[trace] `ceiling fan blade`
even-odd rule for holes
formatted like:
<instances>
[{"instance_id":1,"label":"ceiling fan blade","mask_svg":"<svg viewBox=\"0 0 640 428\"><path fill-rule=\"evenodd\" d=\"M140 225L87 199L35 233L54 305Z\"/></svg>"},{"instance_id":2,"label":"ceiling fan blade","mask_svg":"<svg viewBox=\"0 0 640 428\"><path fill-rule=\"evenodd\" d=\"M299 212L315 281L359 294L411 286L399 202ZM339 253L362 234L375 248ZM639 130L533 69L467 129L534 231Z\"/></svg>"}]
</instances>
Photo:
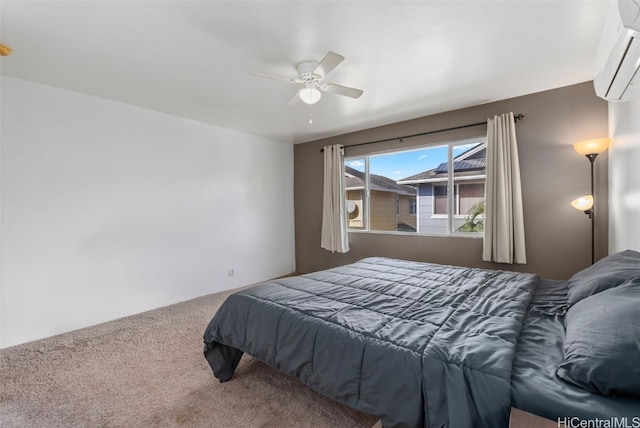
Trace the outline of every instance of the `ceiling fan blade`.
<instances>
[{"instance_id":1,"label":"ceiling fan blade","mask_svg":"<svg viewBox=\"0 0 640 428\"><path fill-rule=\"evenodd\" d=\"M338 65L345 59L342 55L329 51L321 61L316 68L314 72L315 73L325 77Z\"/></svg>"},{"instance_id":2,"label":"ceiling fan blade","mask_svg":"<svg viewBox=\"0 0 640 428\"><path fill-rule=\"evenodd\" d=\"M299 83L297 77L289 77L275 74L266 72L254 71L250 73L253 77L254 76L272 79L284 81L292 83Z\"/></svg>"},{"instance_id":3,"label":"ceiling fan blade","mask_svg":"<svg viewBox=\"0 0 640 428\"><path fill-rule=\"evenodd\" d=\"M288 103L289 106L292 106L298 104L300 100L299 94L302 89L299 89L295 94L290 100Z\"/></svg>"},{"instance_id":4,"label":"ceiling fan blade","mask_svg":"<svg viewBox=\"0 0 640 428\"><path fill-rule=\"evenodd\" d=\"M363 90L358 89L339 85L333 83L323 82L321 88L327 92L335 93L340 95L347 96L353 98L359 98L363 94Z\"/></svg>"}]
</instances>

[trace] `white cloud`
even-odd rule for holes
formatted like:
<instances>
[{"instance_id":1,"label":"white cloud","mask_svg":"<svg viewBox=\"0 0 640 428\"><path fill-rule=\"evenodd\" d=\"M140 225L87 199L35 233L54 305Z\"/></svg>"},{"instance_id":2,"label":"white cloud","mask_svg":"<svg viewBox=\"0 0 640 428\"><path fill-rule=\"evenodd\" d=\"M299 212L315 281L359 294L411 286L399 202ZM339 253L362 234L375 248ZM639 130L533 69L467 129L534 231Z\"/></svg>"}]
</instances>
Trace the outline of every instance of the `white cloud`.
<instances>
[{"instance_id":1,"label":"white cloud","mask_svg":"<svg viewBox=\"0 0 640 428\"><path fill-rule=\"evenodd\" d=\"M348 162L348 165L352 167L359 167L364 166L364 162L363 162L359 160L354 160L356 161L352 161Z\"/></svg>"},{"instance_id":2,"label":"white cloud","mask_svg":"<svg viewBox=\"0 0 640 428\"><path fill-rule=\"evenodd\" d=\"M428 155L424 154L420 156L419 155L418 160L421 160L428 157Z\"/></svg>"},{"instance_id":3,"label":"white cloud","mask_svg":"<svg viewBox=\"0 0 640 428\"><path fill-rule=\"evenodd\" d=\"M394 170L394 175L398 175L402 174L402 170L396 170L395 172Z\"/></svg>"}]
</instances>

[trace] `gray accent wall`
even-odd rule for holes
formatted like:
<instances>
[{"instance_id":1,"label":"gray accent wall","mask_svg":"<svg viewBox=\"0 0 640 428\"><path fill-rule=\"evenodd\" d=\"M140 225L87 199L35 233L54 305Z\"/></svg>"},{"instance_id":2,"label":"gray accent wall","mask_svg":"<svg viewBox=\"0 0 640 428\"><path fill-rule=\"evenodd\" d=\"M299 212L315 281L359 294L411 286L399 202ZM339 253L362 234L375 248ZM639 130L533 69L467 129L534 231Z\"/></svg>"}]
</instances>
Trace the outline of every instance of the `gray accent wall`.
<instances>
[{"instance_id":1,"label":"gray accent wall","mask_svg":"<svg viewBox=\"0 0 640 428\"><path fill-rule=\"evenodd\" d=\"M589 218L569 205L572 199L590 192L589 160L573 151L572 143L583 139L606 137L608 133L608 119L607 102L596 97L591 81L579 84L434 115L428 115L412 120L296 145L294 149L294 188L296 267L299 272L311 272L353 262L367 256L380 256L465 266L532 272L546 278L565 279L591 264L591 239ZM524 114L525 118L516 124L519 149L523 196L527 255L528 262L524 265L511 265L482 262L482 239L477 238L387 234L381 233L351 232L349 238L351 250L345 254L331 253L320 248L322 202L323 158L320 150L324 145L343 144L347 156L480 136L486 134L486 125L422 137L349 148L350 145L484 121L489 117L510 111ZM608 247L608 156L605 151L596 161L596 260L606 255ZM368 102L364 96L359 102Z\"/></svg>"}]
</instances>

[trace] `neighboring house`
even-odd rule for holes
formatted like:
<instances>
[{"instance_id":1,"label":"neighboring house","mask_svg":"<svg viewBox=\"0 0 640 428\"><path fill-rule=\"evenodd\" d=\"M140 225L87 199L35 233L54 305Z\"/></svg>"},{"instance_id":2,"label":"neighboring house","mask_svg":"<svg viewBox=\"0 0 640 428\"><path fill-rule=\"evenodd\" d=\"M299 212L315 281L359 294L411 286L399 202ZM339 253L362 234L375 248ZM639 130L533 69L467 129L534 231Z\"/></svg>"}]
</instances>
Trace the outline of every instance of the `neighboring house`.
<instances>
[{"instance_id":1,"label":"neighboring house","mask_svg":"<svg viewBox=\"0 0 640 428\"><path fill-rule=\"evenodd\" d=\"M397 184L394 180L380 175L369 174L370 184L370 220L370 230L383 230L416 231L416 190L415 186ZM349 221L348 228L364 228L364 212L363 208L365 185L365 173L345 165L346 189L347 208Z\"/></svg>"},{"instance_id":2,"label":"neighboring house","mask_svg":"<svg viewBox=\"0 0 640 428\"><path fill-rule=\"evenodd\" d=\"M418 193L417 232L439 234L448 232L448 200L447 196L448 184L448 163L444 162L434 168L397 181L398 184L411 185L417 186ZM454 158L453 163L454 171L453 230L460 228L465 222L469 211L477 204L484 201L484 190L486 163L486 143L482 143L462 153Z\"/></svg>"}]
</instances>

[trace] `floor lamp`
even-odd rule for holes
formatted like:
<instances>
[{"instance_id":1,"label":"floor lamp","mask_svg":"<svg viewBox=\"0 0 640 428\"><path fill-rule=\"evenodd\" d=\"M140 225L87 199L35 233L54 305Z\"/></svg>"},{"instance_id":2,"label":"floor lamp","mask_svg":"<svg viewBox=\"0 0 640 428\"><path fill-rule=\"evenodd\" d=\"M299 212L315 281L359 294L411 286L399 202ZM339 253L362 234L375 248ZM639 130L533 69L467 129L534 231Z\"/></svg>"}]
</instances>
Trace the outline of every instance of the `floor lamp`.
<instances>
[{"instance_id":1,"label":"floor lamp","mask_svg":"<svg viewBox=\"0 0 640 428\"><path fill-rule=\"evenodd\" d=\"M573 146L578 153L586 156L590 162L591 182L591 193L573 200L571 204L573 207L584 212L588 215L591 221L591 254L592 264L595 263L595 233L594 184L594 163L597 156L608 148L610 143L610 138L602 138L600 139L586 140L575 143Z\"/></svg>"}]
</instances>

